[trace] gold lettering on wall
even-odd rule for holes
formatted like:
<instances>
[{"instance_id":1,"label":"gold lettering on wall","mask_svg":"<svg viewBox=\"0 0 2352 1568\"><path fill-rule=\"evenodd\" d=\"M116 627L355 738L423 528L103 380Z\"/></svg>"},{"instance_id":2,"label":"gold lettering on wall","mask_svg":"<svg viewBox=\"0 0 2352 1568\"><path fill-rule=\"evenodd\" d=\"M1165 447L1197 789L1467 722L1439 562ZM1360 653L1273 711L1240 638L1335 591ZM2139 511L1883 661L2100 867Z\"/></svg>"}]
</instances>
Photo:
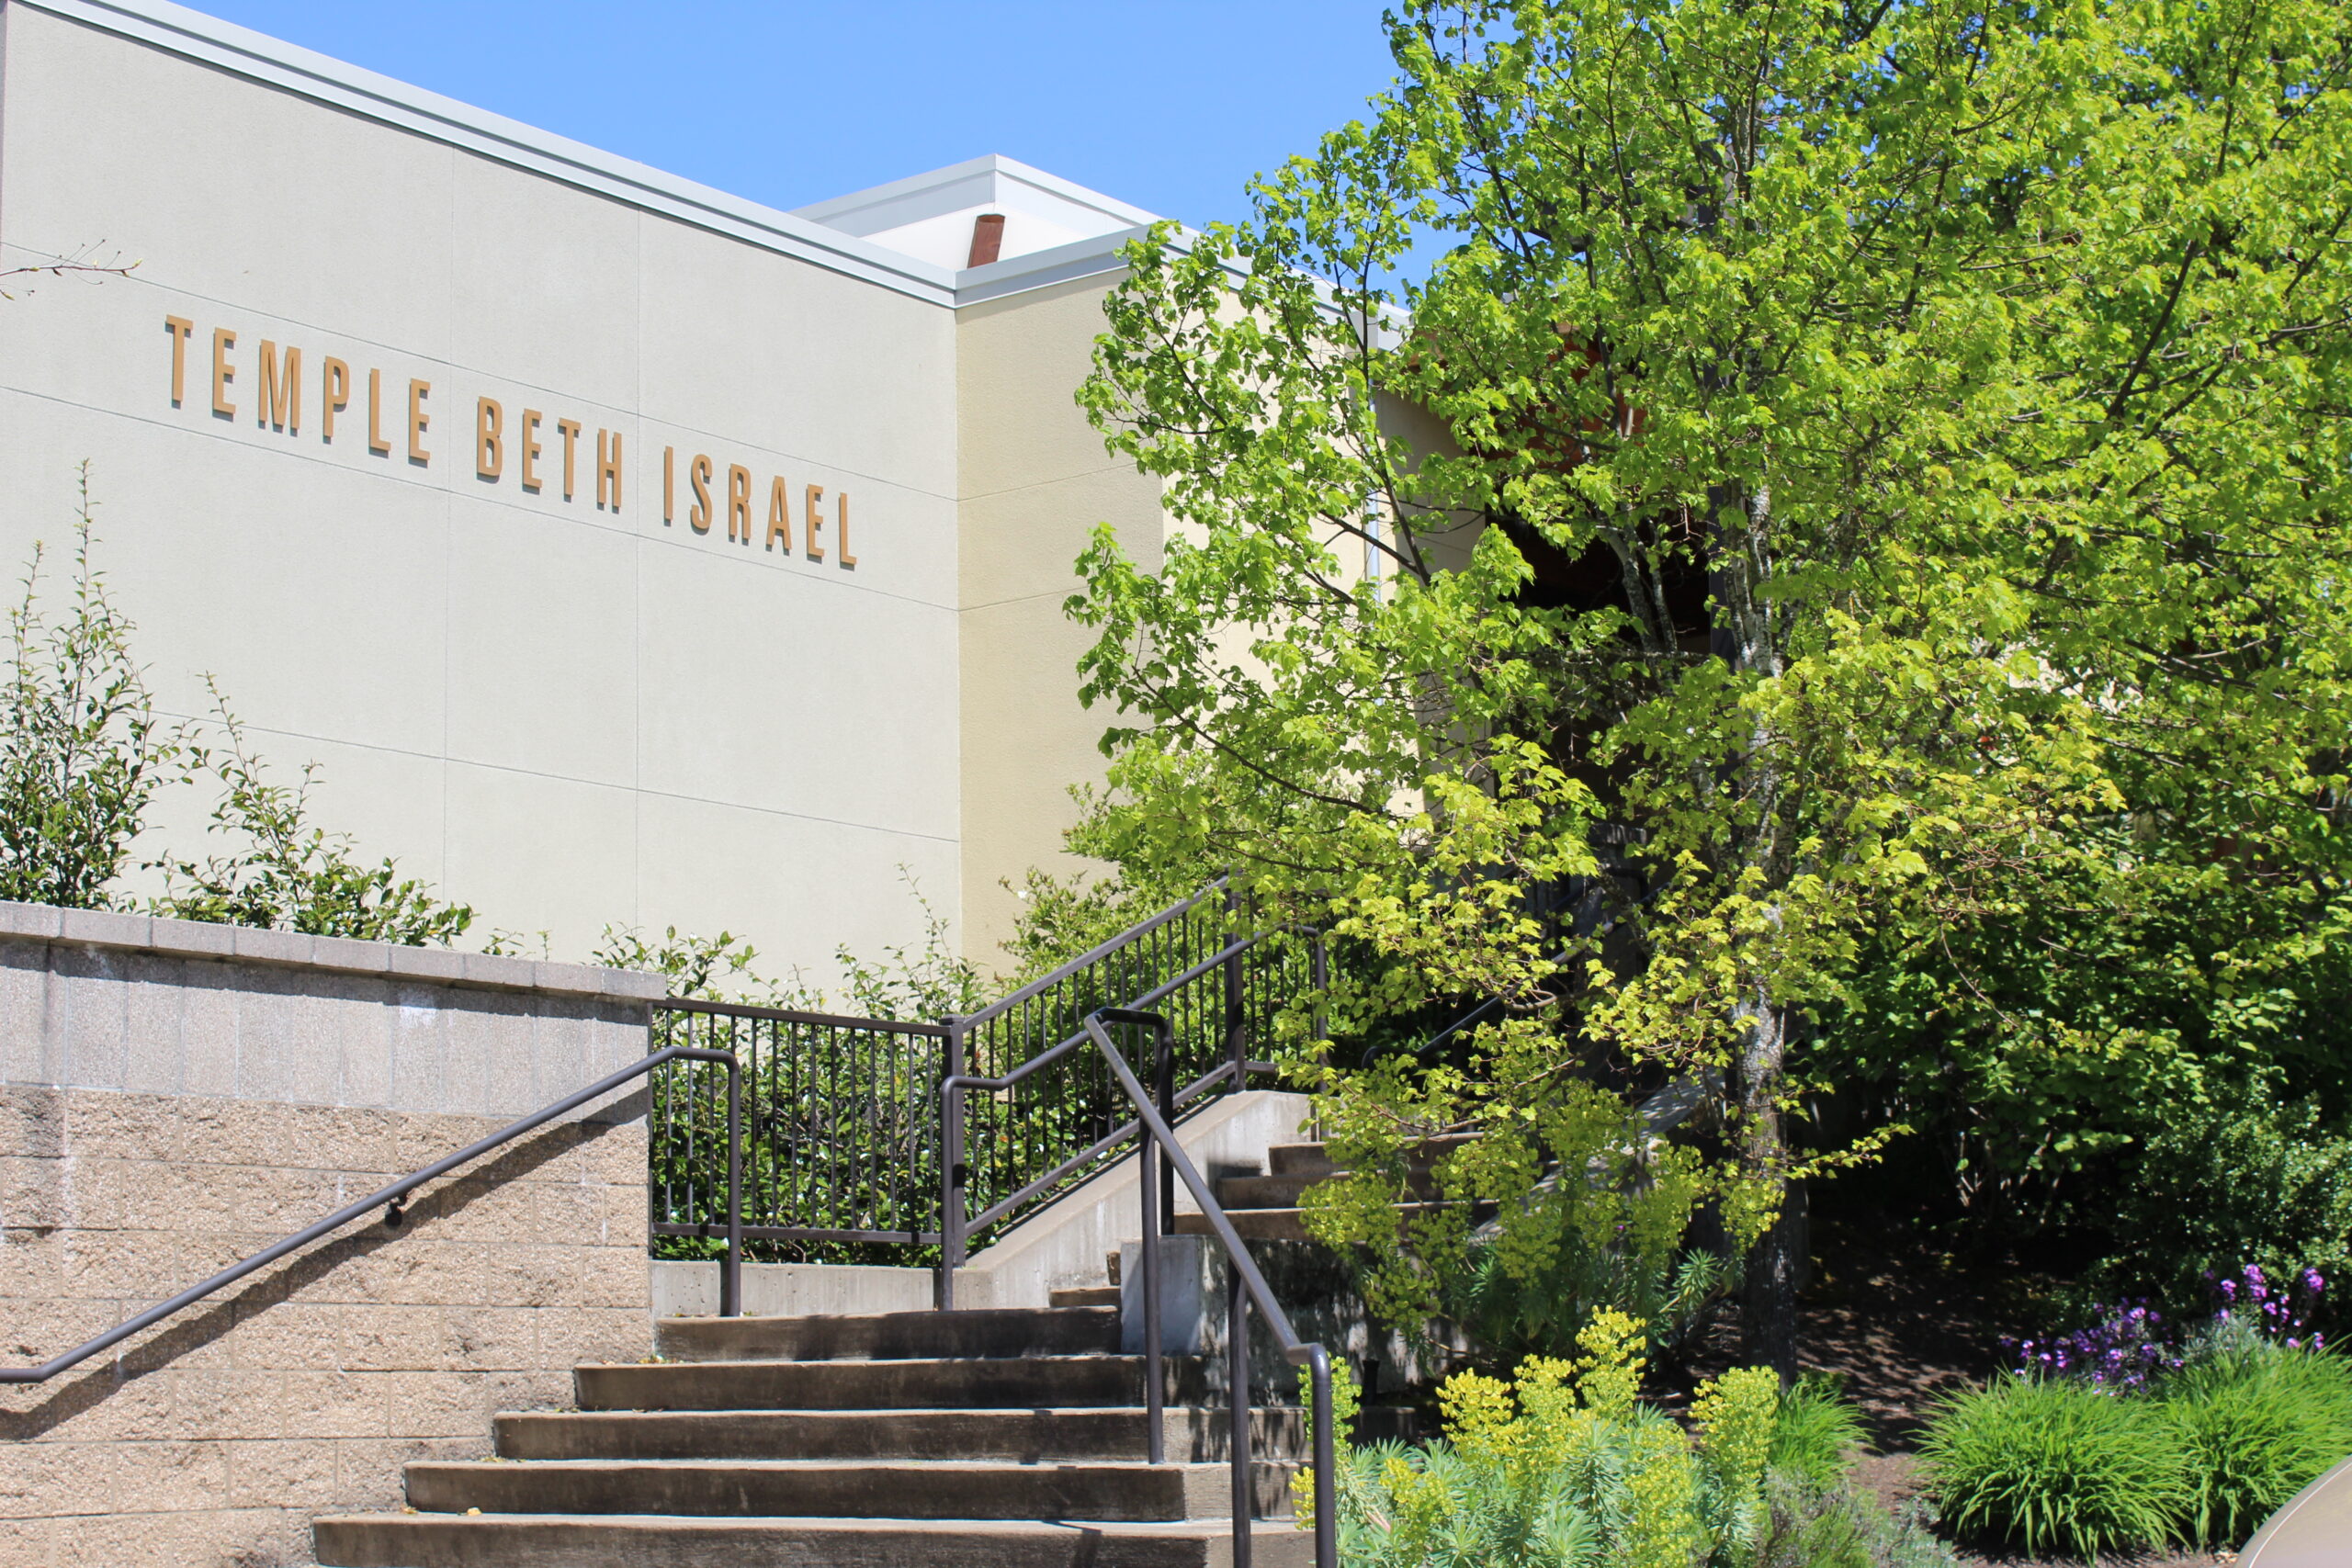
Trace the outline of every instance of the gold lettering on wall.
<instances>
[{"instance_id":1,"label":"gold lettering on wall","mask_svg":"<svg viewBox=\"0 0 2352 1568\"><path fill-rule=\"evenodd\" d=\"M493 481L503 474L503 407L497 400L485 397L477 399L477 475Z\"/></svg>"},{"instance_id":2,"label":"gold lettering on wall","mask_svg":"<svg viewBox=\"0 0 2352 1568\"><path fill-rule=\"evenodd\" d=\"M281 359L273 340L265 339L260 342L256 382L257 403L256 424L278 428L289 434L299 434L300 364L300 349L288 345Z\"/></svg>"},{"instance_id":3,"label":"gold lettering on wall","mask_svg":"<svg viewBox=\"0 0 2352 1568\"><path fill-rule=\"evenodd\" d=\"M322 361L322 438L326 442L333 442L337 414L347 407L349 393L349 367L341 359L330 356Z\"/></svg>"},{"instance_id":4,"label":"gold lettering on wall","mask_svg":"<svg viewBox=\"0 0 2352 1568\"><path fill-rule=\"evenodd\" d=\"M368 423L369 453L379 456L389 456L390 449L390 442L381 433L381 371L371 367L368 373Z\"/></svg>"},{"instance_id":5,"label":"gold lettering on wall","mask_svg":"<svg viewBox=\"0 0 2352 1568\"><path fill-rule=\"evenodd\" d=\"M713 471L712 460L707 456L698 454L692 459L689 468L690 486L695 501L689 508L689 524L697 533L707 533L711 525L711 501L708 486Z\"/></svg>"},{"instance_id":6,"label":"gold lettering on wall","mask_svg":"<svg viewBox=\"0 0 2352 1568\"><path fill-rule=\"evenodd\" d=\"M165 319L166 330L172 340L172 351L170 387L170 401L175 408L181 405L184 396L186 348L193 329L193 321L187 319L168 315Z\"/></svg>"},{"instance_id":7,"label":"gold lettering on wall","mask_svg":"<svg viewBox=\"0 0 2352 1568\"><path fill-rule=\"evenodd\" d=\"M789 496L786 479L779 475L772 482L765 548L772 551L780 544L788 557L792 550Z\"/></svg>"},{"instance_id":8,"label":"gold lettering on wall","mask_svg":"<svg viewBox=\"0 0 2352 1568\"><path fill-rule=\"evenodd\" d=\"M728 468L728 537L729 541L748 544L752 536L751 518L751 473L741 465L729 465Z\"/></svg>"},{"instance_id":9,"label":"gold lettering on wall","mask_svg":"<svg viewBox=\"0 0 2352 1568\"><path fill-rule=\"evenodd\" d=\"M262 337L248 378L257 428L299 435L303 410L303 361L307 351L321 372L317 422L322 441L331 445L357 396L356 373L347 359ZM561 498L568 503L576 498L581 463L593 461L594 505L599 512L620 513L625 487L624 432L596 426L593 454L584 450L589 427L582 419L518 409L518 483L531 496L542 492L542 425L552 423L560 435ZM826 485L799 486L799 518L794 517L793 487L783 474L770 474L764 548L821 563L830 552L844 570L859 567L850 531L850 497L836 491L831 518L825 513ZM407 457L415 467L429 467L432 381L395 367L367 367L366 444L371 456L390 457L403 428ZM698 452L687 461L688 521L695 535L711 535L721 509L726 513L726 541L750 546L756 527L759 466ZM504 480L507 451L506 411L500 398L477 394L472 444L476 476L489 484ZM242 406L234 397L239 329L209 327L212 353L209 409L215 417L234 421ZM171 348L169 389L173 406L181 407L187 394L188 359L200 324L191 318L166 314L164 323ZM665 526L676 520L678 446L665 444L662 453L662 517ZM407 384L405 426L388 434L386 424L402 416L385 408L387 376Z\"/></svg>"},{"instance_id":10,"label":"gold lettering on wall","mask_svg":"<svg viewBox=\"0 0 2352 1568\"><path fill-rule=\"evenodd\" d=\"M213 370L211 409L214 415L225 418L233 418L236 412L234 405L227 400L228 384L233 379L234 370L228 358L229 352L234 345L236 339L234 331L218 327L213 333Z\"/></svg>"},{"instance_id":11,"label":"gold lettering on wall","mask_svg":"<svg viewBox=\"0 0 2352 1568\"><path fill-rule=\"evenodd\" d=\"M409 381L408 456L411 462L420 465L429 464L430 455L422 446L423 434L429 423L429 417L423 411L423 400L430 392L430 382L413 378Z\"/></svg>"},{"instance_id":12,"label":"gold lettering on wall","mask_svg":"<svg viewBox=\"0 0 2352 1568\"><path fill-rule=\"evenodd\" d=\"M560 418L557 423L561 436L562 451L562 496L567 502L573 498L575 487L575 444L582 427L579 422Z\"/></svg>"},{"instance_id":13,"label":"gold lettering on wall","mask_svg":"<svg viewBox=\"0 0 2352 1568\"><path fill-rule=\"evenodd\" d=\"M609 432L600 427L596 443L596 505L617 513L621 506L622 486L622 436L619 431ZM609 451L606 439L609 433Z\"/></svg>"}]
</instances>

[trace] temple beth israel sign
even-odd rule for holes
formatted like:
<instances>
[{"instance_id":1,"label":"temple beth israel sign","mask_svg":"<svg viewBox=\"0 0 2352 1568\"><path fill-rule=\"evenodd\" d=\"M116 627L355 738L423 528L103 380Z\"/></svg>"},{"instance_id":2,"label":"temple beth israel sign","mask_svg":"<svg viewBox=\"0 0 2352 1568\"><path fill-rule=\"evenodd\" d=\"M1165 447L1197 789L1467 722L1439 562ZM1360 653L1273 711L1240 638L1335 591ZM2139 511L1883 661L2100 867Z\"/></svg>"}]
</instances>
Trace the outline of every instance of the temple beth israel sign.
<instances>
[{"instance_id":1,"label":"temple beth israel sign","mask_svg":"<svg viewBox=\"0 0 2352 1568\"><path fill-rule=\"evenodd\" d=\"M708 534L723 517L728 541L746 545L761 539L766 550L804 559L854 570L849 493L834 490L828 516L826 487L811 483L794 488L784 474L758 476L743 463L726 463L664 445L660 464L663 525L675 525L684 479L686 524L696 534ZM624 507L628 461L622 431L598 427L591 448L584 422L517 404L511 416L504 400L475 397L469 446L475 478L489 484L513 483L535 497L556 486L566 503L581 491L584 468L597 510L618 514ZM248 411L255 426L296 437L306 419L304 349L215 324L203 335L190 318L166 315L163 321L169 339L169 400L174 409L187 406L192 355L211 417L234 422ZM368 455L429 468L446 440L435 433L434 382L424 378L388 378L379 367L355 367L345 357L316 355L316 437L324 444L364 440ZM240 354L240 335L254 344L248 357Z\"/></svg>"}]
</instances>

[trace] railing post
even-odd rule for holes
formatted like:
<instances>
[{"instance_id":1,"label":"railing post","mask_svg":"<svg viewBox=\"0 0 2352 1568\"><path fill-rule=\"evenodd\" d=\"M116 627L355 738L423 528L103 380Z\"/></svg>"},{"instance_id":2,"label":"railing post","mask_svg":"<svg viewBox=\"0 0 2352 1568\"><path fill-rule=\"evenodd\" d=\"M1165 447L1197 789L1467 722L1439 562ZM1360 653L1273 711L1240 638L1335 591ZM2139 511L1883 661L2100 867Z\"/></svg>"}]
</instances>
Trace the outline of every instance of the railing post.
<instances>
[{"instance_id":1,"label":"railing post","mask_svg":"<svg viewBox=\"0 0 2352 1568\"><path fill-rule=\"evenodd\" d=\"M1161 1197L1159 1179L1161 1164L1150 1128L1139 1118L1137 1130L1143 1239L1141 1244L1139 1287L1144 1295L1145 1383L1148 1459L1153 1464L1164 1462L1161 1280L1160 1276Z\"/></svg>"},{"instance_id":2,"label":"railing post","mask_svg":"<svg viewBox=\"0 0 2352 1568\"><path fill-rule=\"evenodd\" d=\"M1253 1500L1250 1423L1253 1403L1250 1383L1249 1320L1250 1303L1240 1269L1228 1258L1226 1271L1228 1401L1230 1427L1229 1443L1233 1492L1233 1568L1251 1568Z\"/></svg>"},{"instance_id":3,"label":"railing post","mask_svg":"<svg viewBox=\"0 0 2352 1568\"><path fill-rule=\"evenodd\" d=\"M1310 953L1310 978L1317 998L1313 1021L1313 1038L1320 1043L1329 1040L1328 1020L1325 1011L1325 999L1329 981L1328 951L1324 932L1319 928L1312 932Z\"/></svg>"},{"instance_id":4,"label":"railing post","mask_svg":"<svg viewBox=\"0 0 2352 1568\"><path fill-rule=\"evenodd\" d=\"M728 1175L727 1249L720 1271L719 1316L734 1317L741 1314L742 1213L741 1191L741 1104L740 1064L732 1050L731 1045L725 1063L728 1098Z\"/></svg>"},{"instance_id":5,"label":"railing post","mask_svg":"<svg viewBox=\"0 0 2352 1568\"><path fill-rule=\"evenodd\" d=\"M1316 927L1310 934L1310 976L1315 994L1313 1032L1317 1066L1328 1070L1329 1064L1329 1024L1326 1008L1329 980L1329 954L1324 930ZM1318 1091L1312 1102L1310 1136L1320 1140L1323 1130L1320 1119L1321 1087L1318 1083Z\"/></svg>"},{"instance_id":6,"label":"railing post","mask_svg":"<svg viewBox=\"0 0 2352 1568\"><path fill-rule=\"evenodd\" d=\"M1172 1127L1176 1120L1174 1056L1175 1042L1172 1025L1164 1025L1155 1032L1155 1082L1157 1101L1162 1119ZM1164 1235L1175 1232L1175 1181L1164 1154L1152 1143L1156 1186L1160 1197L1161 1227Z\"/></svg>"},{"instance_id":7,"label":"railing post","mask_svg":"<svg viewBox=\"0 0 2352 1568\"><path fill-rule=\"evenodd\" d=\"M1319 1346L1310 1346L1306 1348L1311 1379L1311 1405L1313 1416L1313 1504L1315 1517L1316 1556L1318 1568L1335 1568L1338 1562L1335 1472L1337 1438L1334 1427L1331 1371L1328 1353Z\"/></svg>"},{"instance_id":8,"label":"railing post","mask_svg":"<svg viewBox=\"0 0 2352 1568\"><path fill-rule=\"evenodd\" d=\"M1247 1088L1248 1043L1245 1012L1244 954L1236 951L1226 959L1223 968L1226 1055L1232 1070L1228 1093L1239 1094ZM1227 914L1227 945L1233 946L1242 939L1239 894L1228 882L1225 894Z\"/></svg>"},{"instance_id":9,"label":"railing post","mask_svg":"<svg viewBox=\"0 0 2352 1568\"><path fill-rule=\"evenodd\" d=\"M959 1088L944 1089L941 1106L942 1214L942 1263L934 1296L939 1311L955 1309L955 1276L966 1260L967 1238L964 1191L967 1178L963 1090ZM964 1022L952 1013L940 1020L946 1031L943 1044L943 1085L965 1074L966 1034Z\"/></svg>"}]
</instances>

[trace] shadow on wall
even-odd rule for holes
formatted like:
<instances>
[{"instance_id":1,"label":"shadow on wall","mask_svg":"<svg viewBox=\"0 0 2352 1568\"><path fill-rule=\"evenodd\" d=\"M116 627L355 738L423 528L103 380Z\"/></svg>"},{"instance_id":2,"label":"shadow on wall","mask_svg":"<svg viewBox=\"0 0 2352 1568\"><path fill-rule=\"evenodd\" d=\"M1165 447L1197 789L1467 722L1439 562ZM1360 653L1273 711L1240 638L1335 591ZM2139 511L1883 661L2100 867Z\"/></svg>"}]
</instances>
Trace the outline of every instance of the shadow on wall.
<instances>
[{"instance_id":1,"label":"shadow on wall","mask_svg":"<svg viewBox=\"0 0 2352 1568\"><path fill-rule=\"evenodd\" d=\"M27 1410L0 1410L0 1441L28 1441L99 1405L141 1377L168 1369L346 1266L424 1232L437 1221L454 1218L489 1192L527 1177L567 1153L590 1146L647 1113L650 1092L640 1089L580 1120L552 1123L480 1165L464 1168L411 1196L398 1230L379 1221L314 1246L245 1282L232 1296L196 1305L111 1359L61 1373L54 1393ZM18 1088L37 1122L55 1126L63 1089ZM64 1345L42 1347L9 1342L9 1354L36 1363L72 1348ZM156 1280L155 1300L197 1282ZM55 1146L22 1151L35 1158L56 1158L62 1151ZM40 1237L59 1227L45 1225L8 1226ZM384 1173L386 1182L404 1172Z\"/></svg>"}]
</instances>

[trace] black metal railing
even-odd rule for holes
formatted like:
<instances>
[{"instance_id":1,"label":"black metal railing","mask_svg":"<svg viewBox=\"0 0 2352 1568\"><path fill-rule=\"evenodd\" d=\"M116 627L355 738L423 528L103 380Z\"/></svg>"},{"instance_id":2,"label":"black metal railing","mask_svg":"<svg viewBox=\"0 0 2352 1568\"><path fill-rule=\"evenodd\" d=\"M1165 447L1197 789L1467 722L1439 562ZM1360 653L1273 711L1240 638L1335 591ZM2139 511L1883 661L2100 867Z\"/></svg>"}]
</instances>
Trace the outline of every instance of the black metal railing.
<instances>
[{"instance_id":1,"label":"black metal railing","mask_svg":"<svg viewBox=\"0 0 2352 1568\"><path fill-rule=\"evenodd\" d=\"M120 1343L268 1265L381 1209L385 1226L397 1231L404 1223L404 1201L419 1188L493 1150L660 1068L682 1062L718 1064L725 1067L723 1168L727 1173L725 1198L715 1227L725 1244L720 1270L720 1315L739 1315L741 1247L736 1196L739 1190L739 1066L733 1055L724 1050L671 1047L655 1051L640 1060L382 1188L38 1367L0 1367L0 1384L38 1384ZM687 1073L688 1078L712 1077Z\"/></svg>"},{"instance_id":2,"label":"black metal railing","mask_svg":"<svg viewBox=\"0 0 2352 1568\"><path fill-rule=\"evenodd\" d=\"M954 1305L954 1271L989 1234L1016 1224L1106 1168L1138 1126L1114 1071L1087 1043L1086 1021L1104 1009L1151 1009L1170 1022L1172 1121L1217 1089L1238 1092L1252 1073L1273 1073L1275 1064L1252 1058L1250 1045L1272 1041L1278 1014L1324 985L1324 951L1318 935L1285 928L1253 930L1246 908L1222 880L976 1013L944 1020L947 1070L941 1088L941 1306Z\"/></svg>"},{"instance_id":3,"label":"black metal railing","mask_svg":"<svg viewBox=\"0 0 2352 1568\"><path fill-rule=\"evenodd\" d=\"M1274 1066L1262 1059L1281 1013L1324 986L1326 959L1319 936L1287 928L1254 929L1246 907L1221 880L973 1014L912 1022L680 999L656 1004L655 1043L729 1052L741 1066L746 1122L741 1234L755 1260L910 1263L940 1269L939 1305L954 1305L955 1273L981 1245L1110 1166L1138 1126L1114 1073L1088 1045L1084 1021L1103 1008L1149 1008L1170 1021L1173 1120ZM713 1246L718 1206L710 1155L718 1148L718 1108L704 1090L657 1079L650 1118L651 1235L658 1256L692 1257ZM962 1076L1004 1077L1006 1088L979 1093L951 1087Z\"/></svg>"},{"instance_id":4,"label":"black metal railing","mask_svg":"<svg viewBox=\"0 0 2352 1568\"><path fill-rule=\"evenodd\" d=\"M654 1021L656 1044L727 1053L741 1066L744 1122L741 1229L752 1258L768 1261L927 1262L941 1240L938 1102L947 1032L943 1026L673 998L658 1006ZM710 1155L719 1146L721 1108L686 1074L657 1077L649 1113L650 1228L655 1238L709 1238L724 1208ZM665 1250L691 1255L695 1247L673 1241Z\"/></svg>"},{"instance_id":5,"label":"black metal railing","mask_svg":"<svg viewBox=\"0 0 2352 1568\"><path fill-rule=\"evenodd\" d=\"M1117 1086L1130 1111L1139 1169L1141 1232L1139 1290L1143 1299L1148 1461L1165 1463L1164 1389L1160 1236L1172 1211L1171 1168L1192 1193L1227 1258L1227 1338L1233 1568L1250 1568L1253 1541L1254 1495L1250 1427L1255 1405L1250 1377L1249 1317L1254 1305L1290 1364L1307 1367L1310 1380L1314 1521L1317 1568L1337 1568L1334 1429L1330 1361L1324 1347L1301 1341L1210 1186L1184 1150L1172 1129L1180 1035L1173 1015L1141 1009L1101 1008L1083 1018L1075 1043L1087 1045ZM963 1092L1009 1093L1051 1063L1041 1055L998 1077L952 1075L943 1087L951 1100ZM1144 1027L1152 1031L1154 1087L1148 1091L1114 1043L1105 1025Z\"/></svg>"}]
</instances>

